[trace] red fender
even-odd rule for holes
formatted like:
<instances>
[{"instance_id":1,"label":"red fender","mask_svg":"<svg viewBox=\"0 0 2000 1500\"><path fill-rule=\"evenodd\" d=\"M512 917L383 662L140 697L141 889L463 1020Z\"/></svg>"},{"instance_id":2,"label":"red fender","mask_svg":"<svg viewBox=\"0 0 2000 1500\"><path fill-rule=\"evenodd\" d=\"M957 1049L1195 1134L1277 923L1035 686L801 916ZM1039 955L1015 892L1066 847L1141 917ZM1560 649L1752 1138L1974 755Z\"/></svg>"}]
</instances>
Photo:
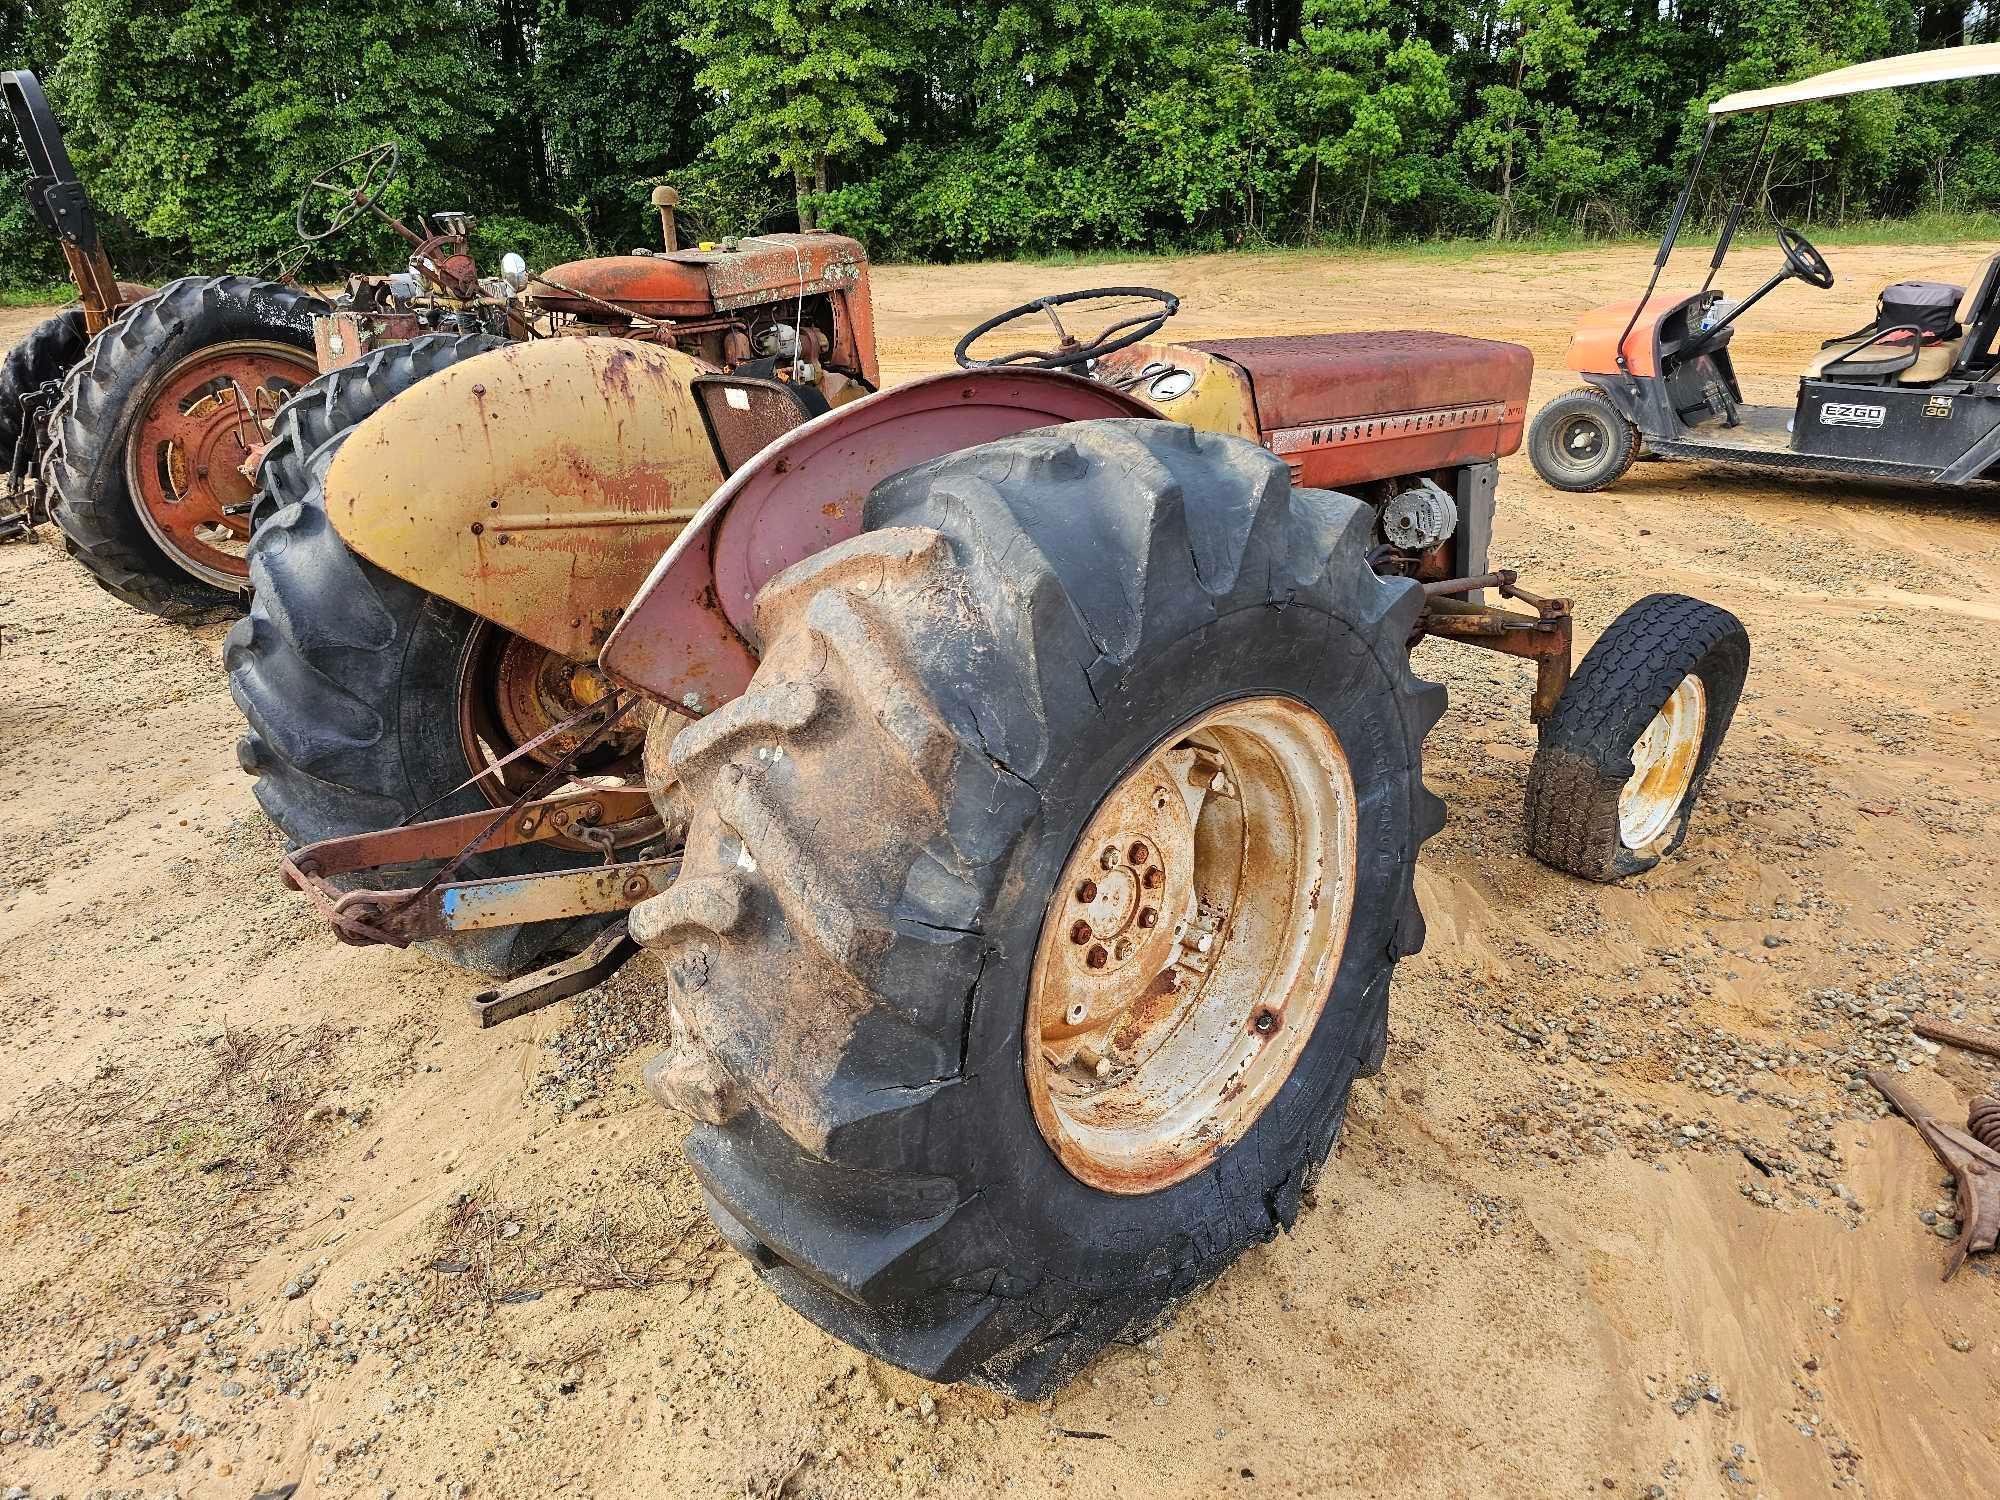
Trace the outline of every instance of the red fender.
<instances>
[{"instance_id":1,"label":"red fender","mask_svg":"<svg viewBox=\"0 0 2000 1500\"><path fill-rule=\"evenodd\" d=\"M702 714L743 693L758 662L751 634L753 600L765 582L784 568L861 532L865 497L884 478L937 457L1038 427L1079 420L1159 416L1157 410L1135 397L1078 376L1037 369L953 371L907 383L837 408L772 442L721 486L672 543L610 635L598 659L607 675L657 700Z\"/></svg>"}]
</instances>

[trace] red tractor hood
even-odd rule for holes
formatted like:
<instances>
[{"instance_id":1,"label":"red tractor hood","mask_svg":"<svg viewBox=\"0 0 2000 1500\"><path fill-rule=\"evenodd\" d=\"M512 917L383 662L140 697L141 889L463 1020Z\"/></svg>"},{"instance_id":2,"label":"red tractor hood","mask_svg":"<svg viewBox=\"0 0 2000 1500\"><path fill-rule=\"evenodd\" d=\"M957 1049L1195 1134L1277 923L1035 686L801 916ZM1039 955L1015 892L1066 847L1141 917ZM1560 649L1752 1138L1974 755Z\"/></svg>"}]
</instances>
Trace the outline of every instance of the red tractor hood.
<instances>
[{"instance_id":1,"label":"red tractor hood","mask_svg":"<svg viewBox=\"0 0 2000 1500\"><path fill-rule=\"evenodd\" d=\"M1191 346L1240 367L1250 379L1259 430L1266 445L1288 460L1301 484L1328 486L1494 459L1519 449L1533 364L1531 351L1519 345L1427 331L1384 331L1198 341Z\"/></svg>"},{"instance_id":2,"label":"red tractor hood","mask_svg":"<svg viewBox=\"0 0 2000 1500\"><path fill-rule=\"evenodd\" d=\"M758 235L732 242L737 248L686 249L669 254L601 257L557 265L546 273L547 280L614 303L648 317L691 319L806 296L849 291L861 282L866 253L856 241L829 233ZM536 302L553 309L587 316L603 312L588 301L543 283L536 286Z\"/></svg>"}]
</instances>

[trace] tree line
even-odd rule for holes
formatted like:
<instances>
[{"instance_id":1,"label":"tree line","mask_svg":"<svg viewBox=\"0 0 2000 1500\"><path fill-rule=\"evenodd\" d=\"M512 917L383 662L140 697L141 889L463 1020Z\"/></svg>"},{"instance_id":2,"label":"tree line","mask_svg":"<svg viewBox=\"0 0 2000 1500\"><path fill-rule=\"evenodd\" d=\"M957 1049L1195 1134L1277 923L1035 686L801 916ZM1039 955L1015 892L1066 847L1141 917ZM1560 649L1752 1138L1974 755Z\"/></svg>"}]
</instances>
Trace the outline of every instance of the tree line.
<instances>
[{"instance_id":1,"label":"tree line","mask_svg":"<svg viewBox=\"0 0 2000 1500\"><path fill-rule=\"evenodd\" d=\"M480 216L482 249L518 248L535 264L652 241L647 189L664 181L681 189L689 230L712 237L804 222L856 234L881 258L950 259L1065 250L1198 248L1460 236L1603 235L1653 231L1664 217L1713 97L1870 58L2000 36L1986 3L1861 0L312 0L0 0L0 67L30 66L44 77L120 264L130 274L265 267L293 244L292 204L314 169L394 137L405 168L389 204L400 211L458 209ZM1777 115L1759 199L1781 217L1808 224L2000 206L2000 91L1981 81L1825 102ZM57 280L62 262L20 202L21 161L10 133L0 144L0 284ZM330 244L309 272L387 260L393 242L369 230ZM1708 218L1749 158L1754 129L1719 136Z\"/></svg>"}]
</instances>

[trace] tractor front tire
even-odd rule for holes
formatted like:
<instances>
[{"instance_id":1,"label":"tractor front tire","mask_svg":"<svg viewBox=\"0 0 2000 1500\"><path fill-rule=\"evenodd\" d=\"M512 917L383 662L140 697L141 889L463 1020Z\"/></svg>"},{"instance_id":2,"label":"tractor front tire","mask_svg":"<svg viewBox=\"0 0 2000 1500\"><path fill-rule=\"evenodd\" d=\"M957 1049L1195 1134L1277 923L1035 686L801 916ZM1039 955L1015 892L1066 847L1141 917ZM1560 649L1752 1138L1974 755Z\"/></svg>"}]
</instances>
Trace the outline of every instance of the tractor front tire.
<instances>
[{"instance_id":1,"label":"tractor front tire","mask_svg":"<svg viewBox=\"0 0 2000 1500\"><path fill-rule=\"evenodd\" d=\"M193 620L241 605L247 582L230 573L199 573L201 564L171 550L142 516L143 502L132 486L134 438L177 371L219 346L240 345L280 351L299 369L299 384L310 378L313 362L312 316L327 310L323 300L292 287L241 276L185 277L136 302L94 338L68 376L53 421L53 442L44 471L55 492L54 514L72 552L108 592L134 607L169 620Z\"/></svg>"},{"instance_id":2,"label":"tractor front tire","mask_svg":"<svg viewBox=\"0 0 2000 1500\"><path fill-rule=\"evenodd\" d=\"M1602 391L1588 385L1564 393L1542 406L1528 430L1528 456L1537 474L1552 487L1573 493L1603 490L1625 476L1640 453L1637 431Z\"/></svg>"},{"instance_id":3,"label":"tractor front tire","mask_svg":"<svg viewBox=\"0 0 2000 1500\"><path fill-rule=\"evenodd\" d=\"M23 399L49 381L61 381L82 356L88 340L82 308L66 308L35 326L0 361L0 476L4 476L11 465L21 432Z\"/></svg>"},{"instance_id":4,"label":"tractor front tire","mask_svg":"<svg viewBox=\"0 0 2000 1500\"><path fill-rule=\"evenodd\" d=\"M915 1373L1037 1397L1063 1383L1112 1338L1149 1328L1251 1246L1290 1226L1339 1129L1353 1079L1382 1065L1392 967L1423 942L1412 878L1419 847L1444 818L1421 779L1421 745L1446 696L1410 674L1407 649L1422 590L1370 571L1373 511L1341 493L1292 489L1283 461L1252 444L1162 421L1076 423L1006 438L892 476L868 498L864 533L778 575L756 603L762 663L745 694L679 733L670 761L695 806L682 874L630 919L668 971L673 1045L645 1073L655 1097L698 1120L685 1145L717 1227L787 1303L836 1337Z\"/></svg>"},{"instance_id":5,"label":"tractor front tire","mask_svg":"<svg viewBox=\"0 0 2000 1500\"><path fill-rule=\"evenodd\" d=\"M327 517L320 483L346 436L380 406L435 371L494 347L483 336L440 335L382 348L313 382L279 418L280 437L288 442L281 467L259 475L265 502L294 481L291 447L316 438L302 497L267 510L255 528L248 553L254 590L248 614L231 628L223 652L232 696L249 723L236 748L260 806L294 847L323 839L386 829L418 815L441 818L491 806L479 788L456 789L473 773L461 732L467 692L477 690L465 665L497 627L367 562L346 546ZM580 946L603 924L603 918L458 933L418 945L447 962L504 978L531 968L559 947ZM477 855L463 863L455 879L518 875L601 862L601 856L536 843ZM369 883L393 888L419 884L429 870L379 872Z\"/></svg>"},{"instance_id":6,"label":"tractor front tire","mask_svg":"<svg viewBox=\"0 0 2000 1500\"><path fill-rule=\"evenodd\" d=\"M1648 870L1682 844L1703 785L1732 720L1747 676L1750 648L1746 630L1732 613L1687 595L1659 594L1641 599L1623 612L1588 651L1541 732L1526 791L1528 852L1553 868L1596 882L1611 882Z\"/></svg>"}]
</instances>

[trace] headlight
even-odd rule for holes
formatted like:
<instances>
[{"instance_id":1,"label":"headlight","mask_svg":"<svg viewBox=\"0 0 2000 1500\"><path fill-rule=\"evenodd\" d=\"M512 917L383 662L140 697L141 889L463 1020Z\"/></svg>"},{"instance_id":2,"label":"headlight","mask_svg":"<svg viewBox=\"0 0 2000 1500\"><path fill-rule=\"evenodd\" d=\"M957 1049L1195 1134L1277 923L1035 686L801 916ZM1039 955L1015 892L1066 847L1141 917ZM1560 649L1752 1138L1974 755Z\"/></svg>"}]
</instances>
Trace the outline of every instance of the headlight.
<instances>
[{"instance_id":1,"label":"headlight","mask_svg":"<svg viewBox=\"0 0 2000 1500\"><path fill-rule=\"evenodd\" d=\"M501 276L515 291L525 290L528 280L528 268L525 259L517 252L508 252L502 256L500 264Z\"/></svg>"}]
</instances>

